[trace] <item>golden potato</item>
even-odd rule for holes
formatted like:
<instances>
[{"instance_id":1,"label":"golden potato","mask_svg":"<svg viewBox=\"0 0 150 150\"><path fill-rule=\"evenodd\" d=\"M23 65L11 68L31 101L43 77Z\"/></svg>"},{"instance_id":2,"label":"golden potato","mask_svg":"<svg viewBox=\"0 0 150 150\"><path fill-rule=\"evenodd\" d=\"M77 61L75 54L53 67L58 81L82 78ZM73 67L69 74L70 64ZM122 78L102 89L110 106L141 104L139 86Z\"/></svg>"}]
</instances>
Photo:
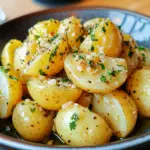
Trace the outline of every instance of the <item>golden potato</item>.
<instances>
[{"instance_id":1,"label":"golden potato","mask_svg":"<svg viewBox=\"0 0 150 150\"><path fill-rule=\"evenodd\" d=\"M127 63L128 71L128 76L137 68L139 61L138 55L137 52L137 45L133 38L128 34L123 34L123 41L124 39L123 43L122 52L120 57L125 59Z\"/></svg>"},{"instance_id":2,"label":"golden potato","mask_svg":"<svg viewBox=\"0 0 150 150\"><path fill-rule=\"evenodd\" d=\"M28 88L28 90L32 98L42 107L49 110L59 110L64 103L68 101L72 101L75 102L80 96L82 92L82 90L76 87L69 79L65 78L53 78L55 79L50 79L42 81L41 81L38 79L30 79L27 84Z\"/></svg>"},{"instance_id":3,"label":"golden potato","mask_svg":"<svg viewBox=\"0 0 150 150\"><path fill-rule=\"evenodd\" d=\"M58 33L63 34L65 34L66 35L70 46L71 46L72 50L76 50L74 51L78 50L79 47L83 39L83 32L84 34L83 28L80 22L80 19L77 18L73 16L68 18L67 18L61 21L60 27L59 28Z\"/></svg>"},{"instance_id":4,"label":"golden potato","mask_svg":"<svg viewBox=\"0 0 150 150\"><path fill-rule=\"evenodd\" d=\"M126 88L128 92L135 101L140 115L144 117L150 117L150 91L149 93L150 85L150 68L145 68L137 70L128 78L126 85Z\"/></svg>"},{"instance_id":5,"label":"golden potato","mask_svg":"<svg viewBox=\"0 0 150 150\"><path fill-rule=\"evenodd\" d=\"M92 33L88 35L80 46L80 50L78 51L85 53L90 53L94 52L96 53L105 54L107 56L114 57L118 57L120 54L122 50L122 37L120 32L118 28L108 19L104 19L101 23L97 25L96 29L91 32Z\"/></svg>"},{"instance_id":6,"label":"golden potato","mask_svg":"<svg viewBox=\"0 0 150 150\"><path fill-rule=\"evenodd\" d=\"M105 95L95 94L94 95L92 103L92 110L97 113L102 117L104 118L104 119L108 124L112 130L115 136L120 137L118 138L123 138L125 137L134 129L138 115L137 108L134 102L131 97L122 90L116 90L111 93Z\"/></svg>"},{"instance_id":7,"label":"golden potato","mask_svg":"<svg viewBox=\"0 0 150 150\"><path fill-rule=\"evenodd\" d=\"M26 140L34 142L42 142L46 137L50 135L53 125L53 112L52 112L45 110L34 102L28 99L24 100L26 101L20 101L22 102L18 103L13 112L12 118L13 124L18 133Z\"/></svg>"},{"instance_id":8,"label":"golden potato","mask_svg":"<svg viewBox=\"0 0 150 150\"><path fill-rule=\"evenodd\" d=\"M33 40L39 40L37 39L42 38L46 36L50 37L50 38L54 36L57 32L60 24L59 21L51 18L49 20L41 21L36 24L31 28L30 27L28 39L32 41Z\"/></svg>"},{"instance_id":9,"label":"golden potato","mask_svg":"<svg viewBox=\"0 0 150 150\"><path fill-rule=\"evenodd\" d=\"M13 68L14 66L14 54L15 50L21 46L22 44L22 42L18 40L14 39L13 39L9 41L5 46L2 52L1 59L2 65L5 66L9 65L10 66Z\"/></svg>"},{"instance_id":10,"label":"golden potato","mask_svg":"<svg viewBox=\"0 0 150 150\"><path fill-rule=\"evenodd\" d=\"M127 65L125 60L121 58L115 58L104 56L99 55L94 53L89 54L79 53L81 54L73 53L75 54L70 54L66 57L64 65L64 67L68 77L71 79L76 86L88 92L93 93L99 93L103 94L108 93L116 89L122 85L125 81L127 77Z\"/></svg>"},{"instance_id":11,"label":"golden potato","mask_svg":"<svg viewBox=\"0 0 150 150\"><path fill-rule=\"evenodd\" d=\"M88 108L84 108L84 107L77 104L75 104L69 102L65 104L64 104L62 108L58 112L54 122L56 130L58 134L63 140L66 144L73 146L84 146L101 145L106 143L109 142L110 139L112 135L112 132L108 125L106 123L101 117L94 113L90 111L89 110Z\"/></svg>"},{"instance_id":12,"label":"golden potato","mask_svg":"<svg viewBox=\"0 0 150 150\"><path fill-rule=\"evenodd\" d=\"M41 75L44 76L49 76L54 75L62 70L64 66L64 60L66 56L70 50L67 40L66 36L60 35L58 35L54 40L52 43L46 43L43 51L43 49L41 49L42 52L39 53L39 55L35 55L35 56L26 67L24 70L25 77L26 76L32 76L36 77Z\"/></svg>"},{"instance_id":13,"label":"golden potato","mask_svg":"<svg viewBox=\"0 0 150 150\"><path fill-rule=\"evenodd\" d=\"M21 100L22 96L22 86L16 74L13 70L10 70L10 69L3 66L1 66L0 69L0 118L9 118L7 117L11 116L12 112L13 109L16 104Z\"/></svg>"}]
</instances>

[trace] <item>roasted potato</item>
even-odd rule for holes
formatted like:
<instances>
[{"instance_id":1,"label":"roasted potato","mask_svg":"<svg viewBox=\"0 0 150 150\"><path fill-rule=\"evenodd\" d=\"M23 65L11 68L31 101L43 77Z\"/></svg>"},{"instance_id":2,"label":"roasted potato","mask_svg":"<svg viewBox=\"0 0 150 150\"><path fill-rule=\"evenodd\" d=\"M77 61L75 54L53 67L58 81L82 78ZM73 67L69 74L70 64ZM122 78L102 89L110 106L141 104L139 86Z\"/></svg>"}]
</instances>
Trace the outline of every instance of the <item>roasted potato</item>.
<instances>
[{"instance_id":1,"label":"roasted potato","mask_svg":"<svg viewBox=\"0 0 150 150\"><path fill-rule=\"evenodd\" d=\"M69 79L65 78L53 78L55 79L50 79L42 81L41 81L38 79L30 79L27 84L28 88L28 90L32 98L42 107L49 110L59 110L64 103L68 101L72 101L75 102L80 96L82 92L82 90L76 87Z\"/></svg>"},{"instance_id":2,"label":"roasted potato","mask_svg":"<svg viewBox=\"0 0 150 150\"><path fill-rule=\"evenodd\" d=\"M3 66L1 66L0 69L0 118L9 118L7 117L11 116L12 112L13 109L16 104L21 100L22 94L22 86L15 72L11 69L7 68Z\"/></svg>"},{"instance_id":3,"label":"roasted potato","mask_svg":"<svg viewBox=\"0 0 150 150\"><path fill-rule=\"evenodd\" d=\"M22 102L18 103L13 112L12 118L13 124L18 133L26 140L34 142L41 142L49 135L50 135L53 125L53 112L48 111L43 109L43 108L36 104L36 102L27 99L24 101L20 101Z\"/></svg>"},{"instance_id":4,"label":"roasted potato","mask_svg":"<svg viewBox=\"0 0 150 150\"><path fill-rule=\"evenodd\" d=\"M24 70L24 74L27 76L37 77L41 75L44 76L49 76L54 75L62 70L64 66L64 60L66 56L70 50L67 40L67 37L64 35L58 35L53 41L52 43L46 43L45 47L44 48L44 52L42 48L41 50L42 52L39 53L39 55L35 55L35 56L26 67Z\"/></svg>"},{"instance_id":5,"label":"roasted potato","mask_svg":"<svg viewBox=\"0 0 150 150\"><path fill-rule=\"evenodd\" d=\"M127 77L127 65L125 60L121 58L115 58L104 56L103 56L93 53L89 55L90 54L77 53L79 54L75 53L74 54L70 54L66 57L64 65L64 67L68 77L71 79L76 86L88 92L93 93L99 93L103 94L108 93L116 89L122 85L125 81Z\"/></svg>"},{"instance_id":6,"label":"roasted potato","mask_svg":"<svg viewBox=\"0 0 150 150\"><path fill-rule=\"evenodd\" d=\"M80 19L77 18L73 16L68 18L67 18L61 21L60 26L58 32L58 33L63 34L65 34L67 37L69 44L71 47L73 51L79 50L78 49L83 39L83 32L84 34L83 28L80 22Z\"/></svg>"},{"instance_id":7,"label":"roasted potato","mask_svg":"<svg viewBox=\"0 0 150 150\"><path fill-rule=\"evenodd\" d=\"M123 43L122 52L120 57L125 59L127 63L128 71L128 76L130 76L130 74L137 68L139 61L139 57L137 56L139 56L137 52L137 45L133 38L128 34L123 34Z\"/></svg>"},{"instance_id":8,"label":"roasted potato","mask_svg":"<svg viewBox=\"0 0 150 150\"><path fill-rule=\"evenodd\" d=\"M112 57L119 57L120 53L121 55L122 47L122 37L120 32L118 28L108 19L104 19L101 23L96 26L96 29L91 32L92 33L88 35L80 46L80 50L79 51L83 53L92 53L92 52L104 54L104 55Z\"/></svg>"},{"instance_id":9,"label":"roasted potato","mask_svg":"<svg viewBox=\"0 0 150 150\"><path fill-rule=\"evenodd\" d=\"M132 98L126 93L122 90L119 90L119 89L105 95L95 94L94 94L92 102L92 111L96 112L97 113L102 117L104 118L104 119L108 124L112 130L115 136L120 137L118 138L123 138L127 136L133 130L135 126L138 114L136 105Z\"/></svg>"},{"instance_id":10,"label":"roasted potato","mask_svg":"<svg viewBox=\"0 0 150 150\"><path fill-rule=\"evenodd\" d=\"M101 145L106 143L109 142L110 139L112 135L112 131L111 130L104 120L101 117L94 113L88 110L88 108L85 108L77 104L69 103L68 101L68 103L63 105L62 109L60 110L59 111L56 117L54 122L56 130L59 136L63 139L66 144L74 146L84 146Z\"/></svg>"},{"instance_id":11,"label":"roasted potato","mask_svg":"<svg viewBox=\"0 0 150 150\"><path fill-rule=\"evenodd\" d=\"M126 85L127 92L129 93L136 103L138 110L140 115L144 117L150 117L150 91L149 93L150 85L150 68L141 68L143 69L136 70L128 79Z\"/></svg>"},{"instance_id":12,"label":"roasted potato","mask_svg":"<svg viewBox=\"0 0 150 150\"><path fill-rule=\"evenodd\" d=\"M18 40L14 39L13 39L9 41L5 46L2 52L1 59L2 65L5 66L9 66L13 68L14 66L14 56L15 50L21 46L22 44L22 42Z\"/></svg>"}]
</instances>

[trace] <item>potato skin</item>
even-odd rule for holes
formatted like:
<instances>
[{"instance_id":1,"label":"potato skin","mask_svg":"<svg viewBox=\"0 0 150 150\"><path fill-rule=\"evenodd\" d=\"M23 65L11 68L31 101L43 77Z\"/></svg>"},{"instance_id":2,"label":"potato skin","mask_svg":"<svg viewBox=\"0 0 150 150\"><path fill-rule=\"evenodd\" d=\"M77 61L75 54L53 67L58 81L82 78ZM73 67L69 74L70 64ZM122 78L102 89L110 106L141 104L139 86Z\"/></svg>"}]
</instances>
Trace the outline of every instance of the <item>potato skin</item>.
<instances>
[{"instance_id":1,"label":"potato skin","mask_svg":"<svg viewBox=\"0 0 150 150\"><path fill-rule=\"evenodd\" d=\"M64 140L66 144L73 146L84 146L101 145L106 143L109 142L110 139L112 135L112 131L101 117L85 108L77 104L70 103L66 103L61 110L60 109L55 119L55 124L56 130L60 137ZM71 126L72 118L75 114L77 119L78 118L79 119L75 122L75 126L74 129L71 129Z\"/></svg>"},{"instance_id":2,"label":"potato skin","mask_svg":"<svg viewBox=\"0 0 150 150\"><path fill-rule=\"evenodd\" d=\"M80 96L82 92L82 90L78 88L72 83L69 81L68 81L64 83L63 80L66 80L66 77L65 79L61 78L55 78L57 79L52 79L41 81L37 79L30 79L27 84L28 88L28 90L32 98L42 107L49 110L59 110L64 103L68 101L72 101L75 102Z\"/></svg>"},{"instance_id":3,"label":"potato skin","mask_svg":"<svg viewBox=\"0 0 150 150\"><path fill-rule=\"evenodd\" d=\"M130 76L130 75L138 66L139 60L139 56L137 52L138 51L136 42L134 40L129 34L123 34L123 43L122 52L120 56L120 57L125 59L127 63L128 71L128 76Z\"/></svg>"},{"instance_id":4,"label":"potato skin","mask_svg":"<svg viewBox=\"0 0 150 150\"><path fill-rule=\"evenodd\" d=\"M93 105L92 110L97 113L102 117L104 118L104 119L108 124L112 130L115 136L116 136L120 138L124 138L125 137L134 129L138 115L137 107L136 106L132 98L122 90L118 90L120 89L116 90L111 93L105 95L95 94L93 98L92 105Z\"/></svg>"},{"instance_id":5,"label":"potato skin","mask_svg":"<svg viewBox=\"0 0 150 150\"><path fill-rule=\"evenodd\" d=\"M1 66L0 69L0 118L7 118L11 116L13 108L14 108L17 103L21 100L22 96L22 86L20 81L19 80L17 75L14 71L14 70L6 68L6 67Z\"/></svg>"},{"instance_id":6,"label":"potato skin","mask_svg":"<svg viewBox=\"0 0 150 150\"><path fill-rule=\"evenodd\" d=\"M26 99L25 101L21 101L21 102L17 104L13 112L12 118L13 124L18 133L26 140L34 142L42 142L46 136L47 137L49 135L52 129L53 123L53 114L50 112L43 109L39 106L33 101Z\"/></svg>"},{"instance_id":7,"label":"potato skin","mask_svg":"<svg viewBox=\"0 0 150 150\"><path fill-rule=\"evenodd\" d=\"M126 83L126 87L127 91L135 101L140 115L144 117L150 117L150 94L149 90L150 86L150 79L149 81L150 75L150 68L141 68L143 69L136 70L128 79Z\"/></svg>"},{"instance_id":8,"label":"potato skin","mask_svg":"<svg viewBox=\"0 0 150 150\"><path fill-rule=\"evenodd\" d=\"M8 65L12 67L13 69L14 65L14 56L15 50L21 46L22 44L22 42L18 40L14 39L13 39L9 41L5 46L2 52L1 58L2 64L3 66L7 66Z\"/></svg>"},{"instance_id":9,"label":"potato skin","mask_svg":"<svg viewBox=\"0 0 150 150\"><path fill-rule=\"evenodd\" d=\"M112 57L118 57L120 54L122 50L122 38L121 34L119 30L109 19L105 19L98 25L96 29L91 32L92 33L88 35L80 46L80 50L79 51L83 53L92 53L92 52L104 54L104 55Z\"/></svg>"}]
</instances>

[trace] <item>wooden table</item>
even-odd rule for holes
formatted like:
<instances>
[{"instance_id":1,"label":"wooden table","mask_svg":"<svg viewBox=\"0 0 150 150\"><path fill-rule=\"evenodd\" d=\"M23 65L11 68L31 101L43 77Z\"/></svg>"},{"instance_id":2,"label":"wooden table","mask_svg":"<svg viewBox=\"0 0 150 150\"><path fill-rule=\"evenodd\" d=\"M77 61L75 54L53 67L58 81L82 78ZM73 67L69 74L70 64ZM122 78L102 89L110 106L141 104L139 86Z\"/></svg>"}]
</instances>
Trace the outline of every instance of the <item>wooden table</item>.
<instances>
[{"instance_id":1,"label":"wooden table","mask_svg":"<svg viewBox=\"0 0 150 150\"><path fill-rule=\"evenodd\" d=\"M150 0L79 0L79 2L77 2L74 4L72 5L81 6L102 6L117 7L126 9L139 12L150 16ZM39 5L39 4L34 2L31 0L0 0L0 7L2 7L6 13L7 17L8 21L9 20L18 16L32 12L48 8L45 6Z\"/></svg>"}]
</instances>

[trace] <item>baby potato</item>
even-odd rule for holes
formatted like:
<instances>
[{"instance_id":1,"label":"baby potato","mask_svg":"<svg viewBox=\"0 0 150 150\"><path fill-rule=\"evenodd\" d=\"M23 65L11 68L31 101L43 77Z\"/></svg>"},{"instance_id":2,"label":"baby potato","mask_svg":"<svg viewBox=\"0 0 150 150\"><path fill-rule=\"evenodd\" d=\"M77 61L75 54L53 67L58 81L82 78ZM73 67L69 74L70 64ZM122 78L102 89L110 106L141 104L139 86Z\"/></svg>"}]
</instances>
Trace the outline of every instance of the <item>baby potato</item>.
<instances>
[{"instance_id":1,"label":"baby potato","mask_svg":"<svg viewBox=\"0 0 150 150\"><path fill-rule=\"evenodd\" d=\"M28 39L32 41L33 40L37 40L41 37L42 38L46 36L48 36L53 37L57 32L60 24L59 21L51 18L49 20L41 21L36 24L31 28L29 30L29 34Z\"/></svg>"},{"instance_id":2,"label":"baby potato","mask_svg":"<svg viewBox=\"0 0 150 150\"><path fill-rule=\"evenodd\" d=\"M24 70L24 74L27 76L31 76L36 77L41 75L44 76L49 76L54 75L62 70L64 66L64 60L69 51L70 51L69 46L67 41L67 37L64 35L58 35L50 45L50 43L46 43L44 49L45 50L41 49L42 52L38 54L40 55L35 55L35 56L26 67Z\"/></svg>"},{"instance_id":3,"label":"baby potato","mask_svg":"<svg viewBox=\"0 0 150 150\"><path fill-rule=\"evenodd\" d=\"M64 103L68 101L72 101L75 102L80 96L82 92L82 90L76 87L69 79L65 78L58 78L50 79L42 81L38 80L40 79L30 79L27 84L28 90L32 98L42 107L49 110L59 110Z\"/></svg>"},{"instance_id":4,"label":"baby potato","mask_svg":"<svg viewBox=\"0 0 150 150\"><path fill-rule=\"evenodd\" d=\"M83 91L81 95L77 101L75 102L77 103L84 107L88 107L87 108L89 107L93 97L93 94L89 93L85 91Z\"/></svg>"},{"instance_id":5,"label":"baby potato","mask_svg":"<svg viewBox=\"0 0 150 150\"><path fill-rule=\"evenodd\" d=\"M122 138L126 137L134 128L136 123L137 117L138 115L137 108L132 98L122 90L118 90L120 89L116 90L111 93L105 95L95 94L94 93L92 104L92 110L97 113L102 117L104 118L104 119L108 124L112 130L115 136Z\"/></svg>"},{"instance_id":6,"label":"baby potato","mask_svg":"<svg viewBox=\"0 0 150 150\"><path fill-rule=\"evenodd\" d=\"M141 68L143 69L136 70L128 79L126 84L126 88L128 92L135 101L140 115L144 117L150 117L150 91L149 93L150 87L150 68Z\"/></svg>"},{"instance_id":7,"label":"baby potato","mask_svg":"<svg viewBox=\"0 0 150 150\"><path fill-rule=\"evenodd\" d=\"M62 108L63 109L60 109L54 121L55 126L58 134L63 140L66 144L73 146L84 146L101 145L106 143L109 142L110 139L112 135L112 131L111 130L104 120L101 117L94 113L90 111L89 110L88 108L84 108L84 107L77 104L69 103L69 102L65 104L64 104Z\"/></svg>"},{"instance_id":8,"label":"baby potato","mask_svg":"<svg viewBox=\"0 0 150 150\"><path fill-rule=\"evenodd\" d=\"M104 54L104 55L112 57L118 57L120 54L122 50L122 37L120 32L118 28L108 19L104 19L100 24L96 25L96 29L95 29L88 35L80 46L80 50L79 51L83 53L92 53L92 52Z\"/></svg>"},{"instance_id":9,"label":"baby potato","mask_svg":"<svg viewBox=\"0 0 150 150\"><path fill-rule=\"evenodd\" d=\"M103 94L108 93L116 89L122 85L125 81L127 77L127 65L125 60L121 58L115 58L104 56L99 55L95 53L88 54L80 53L73 53L75 54L70 54L66 57L64 65L64 67L68 77L71 79L76 86L88 92L93 93L99 93Z\"/></svg>"},{"instance_id":10,"label":"baby potato","mask_svg":"<svg viewBox=\"0 0 150 150\"><path fill-rule=\"evenodd\" d=\"M2 65L5 66L9 65L10 66L13 68L14 66L14 54L15 50L21 46L22 44L22 42L18 40L14 39L13 39L9 41L5 46L2 52L1 59Z\"/></svg>"},{"instance_id":11,"label":"baby potato","mask_svg":"<svg viewBox=\"0 0 150 150\"><path fill-rule=\"evenodd\" d=\"M9 118L7 117L11 116L12 112L13 109L16 104L21 100L22 94L22 86L15 72L14 71L3 66L1 66L0 69L0 118Z\"/></svg>"},{"instance_id":12,"label":"baby potato","mask_svg":"<svg viewBox=\"0 0 150 150\"><path fill-rule=\"evenodd\" d=\"M36 104L36 102L26 99L25 101L21 101L21 102L17 104L13 112L12 118L13 124L18 133L26 140L33 142L42 142L51 132L53 124L53 113L49 111L43 109L43 108Z\"/></svg>"},{"instance_id":13,"label":"baby potato","mask_svg":"<svg viewBox=\"0 0 150 150\"><path fill-rule=\"evenodd\" d=\"M82 37L84 32L83 29L83 28L80 22L80 19L77 18L73 16L68 18L67 18L61 21L60 26L58 32L59 33L61 34L65 34L66 35L70 46L71 46L72 50L78 50L79 47L83 39L83 37Z\"/></svg>"},{"instance_id":14,"label":"baby potato","mask_svg":"<svg viewBox=\"0 0 150 150\"><path fill-rule=\"evenodd\" d=\"M123 43L122 52L120 57L125 59L127 63L128 71L128 76L137 68L139 61L138 55L137 52L137 45L133 38L128 34L123 34L123 41L124 39Z\"/></svg>"},{"instance_id":15,"label":"baby potato","mask_svg":"<svg viewBox=\"0 0 150 150\"><path fill-rule=\"evenodd\" d=\"M83 26L86 31L90 34L92 31L96 29L99 24L103 21L104 21L104 18L96 18L89 20L84 23Z\"/></svg>"}]
</instances>

